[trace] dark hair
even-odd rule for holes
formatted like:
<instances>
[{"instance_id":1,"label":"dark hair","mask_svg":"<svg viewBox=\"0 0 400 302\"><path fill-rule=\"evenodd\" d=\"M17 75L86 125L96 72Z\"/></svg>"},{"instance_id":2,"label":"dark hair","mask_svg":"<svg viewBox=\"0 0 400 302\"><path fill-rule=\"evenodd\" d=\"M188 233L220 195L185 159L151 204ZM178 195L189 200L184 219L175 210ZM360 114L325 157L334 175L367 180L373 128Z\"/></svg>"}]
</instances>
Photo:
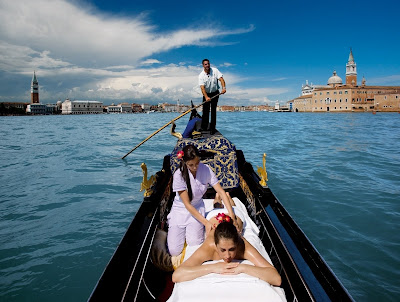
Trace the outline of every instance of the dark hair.
<instances>
[{"instance_id":1,"label":"dark hair","mask_svg":"<svg viewBox=\"0 0 400 302\"><path fill-rule=\"evenodd\" d=\"M203 65L205 61L211 62L207 59L203 59L202 61L202 65Z\"/></svg>"},{"instance_id":2,"label":"dark hair","mask_svg":"<svg viewBox=\"0 0 400 302\"><path fill-rule=\"evenodd\" d=\"M179 168L182 174L182 176L186 183L189 197L190 202L191 201L193 196L192 190L190 182L189 171L187 167L186 162L194 159L197 157L201 157L200 156L198 149L193 145L186 145L182 150L184 153L182 160L180 164Z\"/></svg>"},{"instance_id":3,"label":"dark hair","mask_svg":"<svg viewBox=\"0 0 400 302\"><path fill-rule=\"evenodd\" d=\"M219 223L215 230L214 235L214 241L216 245L218 244L221 238L230 239L232 239L236 246L239 242L239 235L237 230L232 221L230 222L222 221L224 222Z\"/></svg>"}]
</instances>

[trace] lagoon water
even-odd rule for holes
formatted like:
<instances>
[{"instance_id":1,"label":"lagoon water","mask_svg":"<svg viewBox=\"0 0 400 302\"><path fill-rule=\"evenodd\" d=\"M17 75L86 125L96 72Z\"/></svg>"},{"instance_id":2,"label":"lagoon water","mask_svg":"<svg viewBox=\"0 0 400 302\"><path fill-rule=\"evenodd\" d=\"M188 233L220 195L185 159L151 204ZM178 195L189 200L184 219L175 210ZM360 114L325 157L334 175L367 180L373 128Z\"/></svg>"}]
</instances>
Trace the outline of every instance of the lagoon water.
<instances>
[{"instance_id":1,"label":"lagoon water","mask_svg":"<svg viewBox=\"0 0 400 302\"><path fill-rule=\"evenodd\" d=\"M119 159L145 138L178 114L150 114L0 117L0 301L86 301L140 205L143 195L139 190L142 178L141 163L146 162L150 176L161 168L163 156L172 150L176 142L167 128L144 144L124 160ZM356 301L397 301L400 294L400 238L398 230L400 223L400 113L329 114L247 112L243 113L218 113L218 129L240 149L255 168L262 165L262 154L266 152L269 186L303 230ZM177 121L177 131L183 132L188 116Z\"/></svg>"}]
</instances>

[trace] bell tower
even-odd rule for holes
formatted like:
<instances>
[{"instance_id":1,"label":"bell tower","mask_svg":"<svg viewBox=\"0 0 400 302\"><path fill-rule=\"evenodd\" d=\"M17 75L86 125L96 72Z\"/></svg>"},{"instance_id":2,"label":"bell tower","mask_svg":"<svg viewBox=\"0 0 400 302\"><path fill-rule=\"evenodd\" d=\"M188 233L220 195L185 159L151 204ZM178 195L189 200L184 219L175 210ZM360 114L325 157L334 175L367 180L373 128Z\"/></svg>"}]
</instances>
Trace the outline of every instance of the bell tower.
<instances>
[{"instance_id":1,"label":"bell tower","mask_svg":"<svg viewBox=\"0 0 400 302\"><path fill-rule=\"evenodd\" d=\"M35 70L34 72L31 84L31 104L38 103L39 103L39 85L36 77Z\"/></svg>"},{"instance_id":2,"label":"bell tower","mask_svg":"<svg viewBox=\"0 0 400 302\"><path fill-rule=\"evenodd\" d=\"M356 64L354 61L353 52L352 54L352 50L350 47L350 52L348 61L346 65L346 85L355 86L357 85L357 71Z\"/></svg>"}]
</instances>

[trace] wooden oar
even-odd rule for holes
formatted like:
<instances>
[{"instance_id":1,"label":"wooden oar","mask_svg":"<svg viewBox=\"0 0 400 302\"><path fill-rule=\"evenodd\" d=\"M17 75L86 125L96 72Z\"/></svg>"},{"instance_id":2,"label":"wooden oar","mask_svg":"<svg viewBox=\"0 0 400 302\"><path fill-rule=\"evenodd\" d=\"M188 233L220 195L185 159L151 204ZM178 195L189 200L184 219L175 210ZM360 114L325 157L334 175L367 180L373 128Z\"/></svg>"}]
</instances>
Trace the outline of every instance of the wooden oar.
<instances>
[{"instance_id":1,"label":"wooden oar","mask_svg":"<svg viewBox=\"0 0 400 302\"><path fill-rule=\"evenodd\" d=\"M132 149L125 155L121 158L123 159L143 144L152 137L162 130L175 121L192 111L192 110L197 108L201 106L208 101L204 101L204 102L200 104L195 106L183 113L166 124L153 133ZM218 94L210 98L210 101L214 98L220 95L221 94Z\"/></svg>"}]
</instances>

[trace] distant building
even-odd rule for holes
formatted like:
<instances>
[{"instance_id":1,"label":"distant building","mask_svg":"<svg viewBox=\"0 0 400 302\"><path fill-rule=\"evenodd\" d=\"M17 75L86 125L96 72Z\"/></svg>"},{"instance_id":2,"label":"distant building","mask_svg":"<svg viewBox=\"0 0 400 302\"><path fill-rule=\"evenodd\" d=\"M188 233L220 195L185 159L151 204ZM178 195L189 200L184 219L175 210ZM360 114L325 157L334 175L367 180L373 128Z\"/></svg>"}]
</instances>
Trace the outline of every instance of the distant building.
<instances>
[{"instance_id":1,"label":"distant building","mask_svg":"<svg viewBox=\"0 0 400 302\"><path fill-rule=\"evenodd\" d=\"M35 72L35 70L33 76L31 83L31 104L34 104L39 103L39 86L38 81Z\"/></svg>"},{"instance_id":2,"label":"distant building","mask_svg":"<svg viewBox=\"0 0 400 302\"><path fill-rule=\"evenodd\" d=\"M26 113L34 115L45 115L47 111L47 107L45 104L31 103L33 104L28 104L26 109Z\"/></svg>"},{"instance_id":3,"label":"distant building","mask_svg":"<svg viewBox=\"0 0 400 302\"><path fill-rule=\"evenodd\" d=\"M121 108L121 112L124 113L132 113L132 105L128 103L120 103L119 105Z\"/></svg>"},{"instance_id":4,"label":"distant building","mask_svg":"<svg viewBox=\"0 0 400 302\"><path fill-rule=\"evenodd\" d=\"M59 113L59 108L57 104L46 104L46 114L55 114Z\"/></svg>"},{"instance_id":5,"label":"distant building","mask_svg":"<svg viewBox=\"0 0 400 302\"><path fill-rule=\"evenodd\" d=\"M68 99L66 99L62 104L62 114L96 114L103 113L103 103L98 101L84 101L80 100L72 101Z\"/></svg>"},{"instance_id":6,"label":"distant building","mask_svg":"<svg viewBox=\"0 0 400 302\"><path fill-rule=\"evenodd\" d=\"M387 93L389 94L385 94L375 95L374 102L374 107L376 111L380 111L383 112L387 111L389 112L398 111L400 114L400 93Z\"/></svg>"},{"instance_id":7,"label":"distant building","mask_svg":"<svg viewBox=\"0 0 400 302\"><path fill-rule=\"evenodd\" d=\"M145 103L141 105L143 111L147 112L151 110L150 109L151 105L146 103Z\"/></svg>"},{"instance_id":8,"label":"distant building","mask_svg":"<svg viewBox=\"0 0 400 302\"><path fill-rule=\"evenodd\" d=\"M117 105L110 105L106 107L108 113L132 113L132 105L128 103L121 103Z\"/></svg>"},{"instance_id":9,"label":"distant building","mask_svg":"<svg viewBox=\"0 0 400 302\"><path fill-rule=\"evenodd\" d=\"M142 112L143 110L141 105L139 104L133 103L131 106L132 112L134 113L138 112Z\"/></svg>"},{"instance_id":10,"label":"distant building","mask_svg":"<svg viewBox=\"0 0 400 302\"><path fill-rule=\"evenodd\" d=\"M27 106L30 103L12 102L1 102L0 105L0 115L25 115Z\"/></svg>"},{"instance_id":11,"label":"distant building","mask_svg":"<svg viewBox=\"0 0 400 302\"><path fill-rule=\"evenodd\" d=\"M223 106L219 106L217 107L218 111L225 112L231 112L235 111L235 107L234 106L224 105Z\"/></svg>"},{"instance_id":12,"label":"distant building","mask_svg":"<svg viewBox=\"0 0 400 302\"><path fill-rule=\"evenodd\" d=\"M122 110L121 106L117 105L109 105L107 106L106 107L107 113L122 113Z\"/></svg>"},{"instance_id":13,"label":"distant building","mask_svg":"<svg viewBox=\"0 0 400 302\"><path fill-rule=\"evenodd\" d=\"M162 103L164 104L160 104L161 107L164 112L175 112L176 110L176 105L167 103Z\"/></svg>"},{"instance_id":14,"label":"distant building","mask_svg":"<svg viewBox=\"0 0 400 302\"><path fill-rule=\"evenodd\" d=\"M359 86L357 83L357 68L352 51L351 49L346 67L346 76L345 85L335 70L327 82L327 85L318 85L308 84L308 80L302 87L302 92L301 96L290 101L292 104L292 111L301 112L356 112L373 111L377 110L382 111L399 111L400 98L396 98L400 93L400 86L367 86L364 76Z\"/></svg>"}]
</instances>

